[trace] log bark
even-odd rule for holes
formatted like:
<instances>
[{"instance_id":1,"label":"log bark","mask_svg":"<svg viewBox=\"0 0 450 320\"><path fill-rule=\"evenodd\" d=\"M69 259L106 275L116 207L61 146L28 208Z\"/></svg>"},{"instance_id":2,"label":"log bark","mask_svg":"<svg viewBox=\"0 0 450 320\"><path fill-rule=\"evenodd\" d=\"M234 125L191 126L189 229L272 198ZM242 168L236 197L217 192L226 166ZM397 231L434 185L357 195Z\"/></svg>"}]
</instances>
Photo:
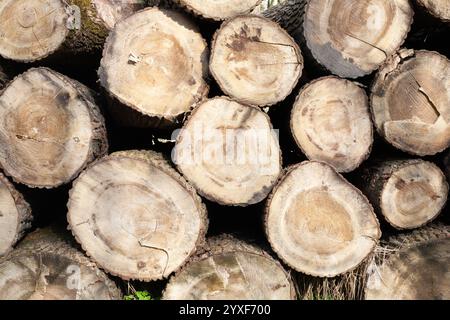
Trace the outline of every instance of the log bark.
<instances>
[{"instance_id":1,"label":"log bark","mask_svg":"<svg viewBox=\"0 0 450 320\"><path fill-rule=\"evenodd\" d=\"M6 85L9 80L9 79L5 73L4 72L1 66L0 67L0 94L1 92Z\"/></svg>"},{"instance_id":2,"label":"log bark","mask_svg":"<svg viewBox=\"0 0 450 320\"><path fill-rule=\"evenodd\" d=\"M97 18L105 25L108 30L111 30L115 27L116 23L130 16L139 10L144 9L146 5L145 0L129 0L125 1L121 0L91 0L92 4L94 7L97 14Z\"/></svg>"},{"instance_id":3,"label":"log bark","mask_svg":"<svg viewBox=\"0 0 450 320\"><path fill-rule=\"evenodd\" d=\"M444 171L447 177L448 181L450 181L450 150L449 150L445 153L443 161L444 167Z\"/></svg>"},{"instance_id":4,"label":"log bark","mask_svg":"<svg viewBox=\"0 0 450 320\"><path fill-rule=\"evenodd\" d=\"M308 84L300 91L293 108L291 116L291 130L297 144L309 159L324 162L330 165L339 172L349 172L354 170L365 160L369 157L373 140L373 132L369 109L369 103L365 91L356 83L332 76L318 79Z\"/></svg>"},{"instance_id":5,"label":"log bark","mask_svg":"<svg viewBox=\"0 0 450 320\"><path fill-rule=\"evenodd\" d=\"M206 246L200 250L194 258L174 276L170 280L164 292L163 299L168 300L263 300L290 300L296 298L295 288L289 275L280 263L259 247L254 246L227 235L223 235L209 239Z\"/></svg>"},{"instance_id":6,"label":"log bark","mask_svg":"<svg viewBox=\"0 0 450 320\"><path fill-rule=\"evenodd\" d=\"M277 23L291 35L299 43L303 45L305 41L304 38L304 30L303 28L305 11L308 0L287 0L282 3L275 6L271 7L262 13L263 16Z\"/></svg>"},{"instance_id":7,"label":"log bark","mask_svg":"<svg viewBox=\"0 0 450 320\"><path fill-rule=\"evenodd\" d=\"M127 151L115 153L98 161L84 172L73 184L68 205L68 221L73 234L83 248L104 270L125 280L133 279L148 281L165 278L182 266L189 257L203 241L207 226L206 209L192 187L163 159L162 155L148 151Z\"/></svg>"},{"instance_id":8,"label":"log bark","mask_svg":"<svg viewBox=\"0 0 450 320\"><path fill-rule=\"evenodd\" d=\"M213 0L174 0L179 4L187 10L195 14L203 17L208 19L217 20L215 21L226 20L232 18L238 15L249 13L257 6L261 3L262 0L221 0L217 1Z\"/></svg>"},{"instance_id":9,"label":"log bark","mask_svg":"<svg viewBox=\"0 0 450 320\"><path fill-rule=\"evenodd\" d=\"M258 108L240 104L225 97L219 97L205 101L195 109L182 128L177 140L173 155L178 168L183 175L190 181L200 194L210 200L223 205L246 206L260 202L266 197L274 185L281 171L281 153L278 140L274 133L268 116Z\"/></svg>"},{"instance_id":10,"label":"log bark","mask_svg":"<svg viewBox=\"0 0 450 320\"><path fill-rule=\"evenodd\" d=\"M450 61L445 57L435 52L422 50L418 51L404 49L397 54L393 55L379 71L374 81L371 91L371 109L376 128L381 136L388 142L400 150L419 156L432 155L442 151L450 146Z\"/></svg>"},{"instance_id":11,"label":"log bark","mask_svg":"<svg viewBox=\"0 0 450 320\"><path fill-rule=\"evenodd\" d=\"M392 161L386 161L364 169L361 174L362 176L362 182L361 186L363 190L377 210L386 220L389 224L398 229L412 229L420 227L428 223L436 218L444 208L448 195L448 184L442 171L433 163L421 160L396 160Z\"/></svg>"},{"instance_id":12,"label":"log bark","mask_svg":"<svg viewBox=\"0 0 450 320\"><path fill-rule=\"evenodd\" d=\"M146 9L118 23L106 42L99 71L100 83L105 89L117 102L122 104L133 113L148 120L148 126L153 126L162 122L174 123L207 95L209 89L204 79L207 75L208 57L208 52L206 43L192 22L183 15L177 12L159 9L155 7ZM115 110L117 106L113 103L110 107Z\"/></svg>"},{"instance_id":13,"label":"log bark","mask_svg":"<svg viewBox=\"0 0 450 320\"><path fill-rule=\"evenodd\" d=\"M221 27L216 33L213 40L210 65L210 71L224 92L239 102L255 106L268 106L273 105L285 99L292 91L301 76L303 67L303 59L300 49L293 39L278 24L259 16L246 15L234 18L223 23Z\"/></svg>"},{"instance_id":14,"label":"log bark","mask_svg":"<svg viewBox=\"0 0 450 320\"><path fill-rule=\"evenodd\" d=\"M353 270L370 254L375 247L381 235L379 224L372 207L367 199L362 193L326 164L318 162L303 162L287 169L285 174L274 189L266 204L265 227L267 237L272 247L279 257L295 270L310 275L322 277L332 277Z\"/></svg>"},{"instance_id":15,"label":"log bark","mask_svg":"<svg viewBox=\"0 0 450 320\"><path fill-rule=\"evenodd\" d=\"M448 300L450 296L450 277L449 273L450 255L450 227L443 225L432 225L413 232L393 237L377 248L375 257L369 268L365 291L365 298L369 300L375 299L380 300Z\"/></svg>"},{"instance_id":16,"label":"log bark","mask_svg":"<svg viewBox=\"0 0 450 320\"><path fill-rule=\"evenodd\" d=\"M70 182L89 163L106 153L108 147L104 120L89 89L77 82L47 68L35 68L23 73L10 82L0 96L0 163L6 174L10 176L17 182L25 184L31 187L52 188Z\"/></svg>"},{"instance_id":17,"label":"log bark","mask_svg":"<svg viewBox=\"0 0 450 320\"><path fill-rule=\"evenodd\" d=\"M417 3L424 8L427 12L433 16L446 22L450 23L450 3L446 0L416 0Z\"/></svg>"},{"instance_id":18,"label":"log bark","mask_svg":"<svg viewBox=\"0 0 450 320\"><path fill-rule=\"evenodd\" d=\"M32 216L30 207L23 197L8 180L4 175L0 173L0 257L10 252L15 244L23 237L26 231L31 225Z\"/></svg>"},{"instance_id":19,"label":"log bark","mask_svg":"<svg viewBox=\"0 0 450 320\"><path fill-rule=\"evenodd\" d=\"M121 300L122 294L116 285L96 265L64 239L60 234L55 232L53 228L46 228L34 232L26 237L12 253L0 260L0 300Z\"/></svg>"},{"instance_id":20,"label":"log bark","mask_svg":"<svg viewBox=\"0 0 450 320\"><path fill-rule=\"evenodd\" d=\"M309 48L316 60L335 75L348 78L357 78L371 73L375 70L392 54L399 49L408 34L413 19L413 11L408 0L383 1L377 0L340 0L332 1L318 0L308 2L305 15L304 28L305 39Z\"/></svg>"},{"instance_id":21,"label":"log bark","mask_svg":"<svg viewBox=\"0 0 450 320\"><path fill-rule=\"evenodd\" d=\"M110 30L118 20L143 7L143 4L126 3L114 0L47 0L43 1L35 0L4 0L0 5L0 51L0 55L8 59L24 62L31 62L43 59L51 55L64 54L69 52L74 54L100 52L103 47L104 42Z\"/></svg>"}]
</instances>

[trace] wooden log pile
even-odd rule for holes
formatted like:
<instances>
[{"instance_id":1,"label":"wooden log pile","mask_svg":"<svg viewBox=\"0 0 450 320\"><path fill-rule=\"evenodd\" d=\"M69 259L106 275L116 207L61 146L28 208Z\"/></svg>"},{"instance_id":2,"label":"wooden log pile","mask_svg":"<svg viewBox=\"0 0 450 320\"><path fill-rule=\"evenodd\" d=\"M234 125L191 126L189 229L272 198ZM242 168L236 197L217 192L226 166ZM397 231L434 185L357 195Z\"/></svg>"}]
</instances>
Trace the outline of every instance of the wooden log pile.
<instances>
[{"instance_id":1,"label":"wooden log pile","mask_svg":"<svg viewBox=\"0 0 450 320\"><path fill-rule=\"evenodd\" d=\"M450 237L448 200L450 173L450 3L443 0L286 0L261 12L261 0L160 0L138 1L94 0L0 0L0 299L121 299L126 295L143 289L164 299L450 299Z\"/></svg>"}]
</instances>

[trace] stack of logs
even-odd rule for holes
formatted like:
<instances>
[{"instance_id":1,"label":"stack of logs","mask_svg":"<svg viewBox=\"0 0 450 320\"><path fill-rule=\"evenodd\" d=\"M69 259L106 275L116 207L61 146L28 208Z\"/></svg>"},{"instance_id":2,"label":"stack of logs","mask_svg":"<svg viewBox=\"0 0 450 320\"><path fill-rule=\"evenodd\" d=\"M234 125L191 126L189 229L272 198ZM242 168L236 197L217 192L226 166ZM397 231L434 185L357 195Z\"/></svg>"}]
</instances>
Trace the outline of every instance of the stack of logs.
<instances>
[{"instance_id":1,"label":"stack of logs","mask_svg":"<svg viewBox=\"0 0 450 320\"><path fill-rule=\"evenodd\" d=\"M449 299L450 227L444 224L450 174L450 53L408 46L408 39L416 36L415 18L441 25L450 37L450 1L436 0L288 0L257 15L253 11L262 0L165 0L153 1L79 0L0 0L0 168L0 299L121 299L124 279L146 282L168 279L163 299L282 299L309 298L331 298L322 290L333 278L354 281L360 293L345 297L375 299ZM67 189L67 223L71 234L60 229L65 222L44 227L33 219L34 209L18 189L32 197L34 189ZM207 229L218 228L217 215L247 214L257 220L252 225L265 235L251 241L243 235L215 234ZM132 127L174 148L164 153L133 148ZM99 87L87 88L83 60L97 57ZM82 65L70 78L55 66L70 66L75 59ZM119 135L128 147L116 147Z\"/></svg>"}]
</instances>

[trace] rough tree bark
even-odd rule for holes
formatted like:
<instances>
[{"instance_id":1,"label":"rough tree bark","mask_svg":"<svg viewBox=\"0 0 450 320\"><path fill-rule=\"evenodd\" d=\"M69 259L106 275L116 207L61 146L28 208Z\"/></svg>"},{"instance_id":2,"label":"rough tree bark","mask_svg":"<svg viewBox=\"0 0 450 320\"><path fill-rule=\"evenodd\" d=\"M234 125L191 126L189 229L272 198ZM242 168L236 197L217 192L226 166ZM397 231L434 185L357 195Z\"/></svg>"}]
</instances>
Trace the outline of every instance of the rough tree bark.
<instances>
[{"instance_id":1,"label":"rough tree bark","mask_svg":"<svg viewBox=\"0 0 450 320\"><path fill-rule=\"evenodd\" d=\"M0 260L0 300L117 300L121 299L122 294L113 281L83 254L66 241L60 233L52 228L46 228L34 232L26 237L14 251Z\"/></svg>"},{"instance_id":2,"label":"rough tree bark","mask_svg":"<svg viewBox=\"0 0 450 320\"><path fill-rule=\"evenodd\" d=\"M140 118L148 121L144 125L140 120L138 125L161 126L161 124L174 123L208 94L208 87L204 79L207 75L208 61L208 54L207 45L194 24L183 15L177 12L153 8L148 8L120 22L107 39L99 71L100 83L115 101L110 106L117 119L125 117L126 124ZM125 115L121 114L123 110L130 111ZM137 116L132 117L130 113Z\"/></svg>"},{"instance_id":3,"label":"rough tree bark","mask_svg":"<svg viewBox=\"0 0 450 320\"><path fill-rule=\"evenodd\" d=\"M177 139L174 154L175 161L179 170L196 188L200 194L212 201L225 205L246 206L257 203L265 199L275 183L281 171L281 153L277 138L274 134L269 117L258 108L240 104L225 97L218 97L206 101L197 107L184 125Z\"/></svg>"},{"instance_id":4,"label":"rough tree bark","mask_svg":"<svg viewBox=\"0 0 450 320\"><path fill-rule=\"evenodd\" d=\"M210 68L212 74L224 92L239 102L255 106L268 106L273 105L285 99L292 91L301 76L303 67L303 59L300 49L293 39L277 24L263 17L250 15L246 16L239 16L223 23L221 27L215 34L212 45Z\"/></svg>"},{"instance_id":5,"label":"rough tree bark","mask_svg":"<svg viewBox=\"0 0 450 320\"><path fill-rule=\"evenodd\" d=\"M275 6L271 7L262 13L263 16L277 23L291 35L298 43L303 44L305 40L304 39L304 31L303 27L305 10L308 0L287 0L282 3Z\"/></svg>"},{"instance_id":6,"label":"rough tree bark","mask_svg":"<svg viewBox=\"0 0 450 320\"><path fill-rule=\"evenodd\" d=\"M289 275L284 269L282 265L265 251L255 246L226 235L222 235L208 240L204 248L198 251L195 257L175 275L171 279L164 292L163 299L168 300L215 300L219 299L246 300L288 300L296 298L295 288Z\"/></svg>"},{"instance_id":7,"label":"rough tree bark","mask_svg":"<svg viewBox=\"0 0 450 320\"><path fill-rule=\"evenodd\" d=\"M350 172L357 168L370 154L373 141L373 132L369 109L369 103L365 91L356 83L332 76L318 79L312 82L303 88L297 98L292 111L290 124L293 135L297 144L310 160L322 161L332 166L339 172Z\"/></svg>"},{"instance_id":8,"label":"rough tree bark","mask_svg":"<svg viewBox=\"0 0 450 320\"><path fill-rule=\"evenodd\" d=\"M413 11L408 0L395 0L391 1L377 0L338 0L332 1L316 0L309 1L306 9L304 25L304 33L307 44L312 54L318 62L334 74L342 77L355 78L369 74L376 69L392 54L399 49L408 34L412 21Z\"/></svg>"},{"instance_id":9,"label":"rough tree bark","mask_svg":"<svg viewBox=\"0 0 450 320\"><path fill-rule=\"evenodd\" d=\"M75 54L96 52L101 50L107 35L116 21L143 7L142 5L113 0L5 0L0 3L0 55L8 59L24 62L31 62L42 59L53 54L70 52Z\"/></svg>"},{"instance_id":10,"label":"rough tree bark","mask_svg":"<svg viewBox=\"0 0 450 320\"><path fill-rule=\"evenodd\" d=\"M7 179L4 175L0 173L0 256L7 254L13 247L24 235L26 231L31 225L32 216L30 207L23 197Z\"/></svg>"},{"instance_id":11,"label":"rough tree bark","mask_svg":"<svg viewBox=\"0 0 450 320\"><path fill-rule=\"evenodd\" d=\"M9 80L8 76L5 74L1 66L0 67L0 93L6 85Z\"/></svg>"},{"instance_id":12,"label":"rough tree bark","mask_svg":"<svg viewBox=\"0 0 450 320\"><path fill-rule=\"evenodd\" d=\"M450 146L450 61L445 57L437 53L423 50L417 51L404 49L393 55L379 71L374 81L371 96L371 109L376 127L380 135L391 144L403 151L419 156L432 155L442 151Z\"/></svg>"},{"instance_id":13,"label":"rough tree bark","mask_svg":"<svg viewBox=\"0 0 450 320\"><path fill-rule=\"evenodd\" d=\"M365 299L414 300L448 300L450 296L450 273L448 267L450 263L450 227L443 225L432 225L412 232L393 237L381 244L376 250L376 254L372 263L368 269L368 278L366 283L365 294Z\"/></svg>"},{"instance_id":14,"label":"rough tree bark","mask_svg":"<svg viewBox=\"0 0 450 320\"><path fill-rule=\"evenodd\" d=\"M297 271L310 275L322 277L332 277L354 269L370 254L375 247L381 235L379 224L372 207L365 196L328 165L318 162L304 162L288 168L268 199L266 207L265 226L266 234L271 245L280 258Z\"/></svg>"},{"instance_id":15,"label":"rough tree bark","mask_svg":"<svg viewBox=\"0 0 450 320\"><path fill-rule=\"evenodd\" d=\"M446 22L450 23L450 2L447 0L416 0L417 3L424 8L429 13L433 16Z\"/></svg>"},{"instance_id":16,"label":"rough tree bark","mask_svg":"<svg viewBox=\"0 0 450 320\"><path fill-rule=\"evenodd\" d=\"M383 215L387 222L397 229L411 229L420 227L436 218L442 210L445 205L448 194L448 184L443 173L437 166L432 163L421 160L396 160L392 161L387 161L365 168L361 173L361 187L379 213Z\"/></svg>"},{"instance_id":17,"label":"rough tree bark","mask_svg":"<svg viewBox=\"0 0 450 320\"><path fill-rule=\"evenodd\" d=\"M195 191L169 164L160 154L148 151L126 151L112 154L98 161L84 172L73 184L68 205L68 221L73 234L89 256L108 272L127 280L132 279L147 281L165 278L181 267L198 246L202 244L207 227L206 209Z\"/></svg>"},{"instance_id":18,"label":"rough tree bark","mask_svg":"<svg viewBox=\"0 0 450 320\"><path fill-rule=\"evenodd\" d=\"M228 19L236 16L242 14L250 13L256 6L260 4L262 0L173 0L182 6L189 11L197 15L201 16L205 18L219 21Z\"/></svg>"},{"instance_id":19,"label":"rough tree bark","mask_svg":"<svg viewBox=\"0 0 450 320\"><path fill-rule=\"evenodd\" d=\"M104 120L89 90L83 85L56 72L46 68L35 68L23 73L10 82L0 96L0 163L6 174L12 177L16 181L32 187L52 188L71 181L89 163L106 153L108 147Z\"/></svg>"}]
</instances>

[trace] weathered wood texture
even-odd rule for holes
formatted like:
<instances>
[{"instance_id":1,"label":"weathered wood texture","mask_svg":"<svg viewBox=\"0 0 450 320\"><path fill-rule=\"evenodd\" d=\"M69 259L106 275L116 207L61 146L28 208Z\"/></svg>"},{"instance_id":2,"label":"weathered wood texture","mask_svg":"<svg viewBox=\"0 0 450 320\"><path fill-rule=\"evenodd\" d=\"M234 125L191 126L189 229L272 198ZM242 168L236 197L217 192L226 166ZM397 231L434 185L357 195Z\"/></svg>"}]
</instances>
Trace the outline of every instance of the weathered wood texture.
<instances>
[{"instance_id":1,"label":"weathered wood texture","mask_svg":"<svg viewBox=\"0 0 450 320\"><path fill-rule=\"evenodd\" d=\"M32 216L31 209L29 205L22 196L8 180L4 175L0 173L0 256L4 255L10 252L15 244L23 237L27 229L31 226Z\"/></svg>"},{"instance_id":2,"label":"weathered wood texture","mask_svg":"<svg viewBox=\"0 0 450 320\"><path fill-rule=\"evenodd\" d=\"M122 299L122 294L113 281L82 253L76 249L59 234L49 227L34 232L26 237L14 251L0 260L0 300L118 300Z\"/></svg>"},{"instance_id":3,"label":"weathered wood texture","mask_svg":"<svg viewBox=\"0 0 450 320\"><path fill-rule=\"evenodd\" d=\"M323 163L306 161L288 168L269 197L266 208L265 225L266 233L271 246L281 259L297 271L310 275L324 277L332 277L354 269L370 254L375 247L381 235L380 227L371 205L363 194L329 166Z\"/></svg>"},{"instance_id":4,"label":"weathered wood texture","mask_svg":"<svg viewBox=\"0 0 450 320\"><path fill-rule=\"evenodd\" d=\"M449 186L443 173L435 164L421 160L398 160L396 161L387 161L365 168L361 173L361 186L365 193L377 210L379 214L383 215L387 222L397 229L412 229L420 227L436 218L443 209L447 200Z\"/></svg>"},{"instance_id":5,"label":"weathered wood texture","mask_svg":"<svg viewBox=\"0 0 450 320\"><path fill-rule=\"evenodd\" d=\"M39 187L52 188L69 182L76 177L83 168L98 157L104 155L107 151L108 146L104 119L95 103L93 96L87 87L61 74L46 68L34 68L14 78L0 95L0 164L4 171L16 181L32 187Z\"/></svg>"},{"instance_id":6,"label":"weathered wood texture","mask_svg":"<svg viewBox=\"0 0 450 320\"><path fill-rule=\"evenodd\" d=\"M379 133L388 142L397 148L411 154L420 156L433 155L444 150L450 146L450 62L446 57L434 52L421 50L417 51L405 49L392 56L378 72L371 90L371 109L375 125Z\"/></svg>"},{"instance_id":7,"label":"weathered wood texture","mask_svg":"<svg viewBox=\"0 0 450 320\"><path fill-rule=\"evenodd\" d=\"M281 170L281 153L277 137L274 133L269 117L258 108L240 104L225 97L217 97L206 101L195 109L184 125L178 137L174 153L176 164L181 173L190 181L200 194L212 201L225 205L246 206L260 202L265 199L277 180Z\"/></svg>"},{"instance_id":8,"label":"weathered wood texture","mask_svg":"<svg viewBox=\"0 0 450 320\"><path fill-rule=\"evenodd\" d=\"M243 14L250 13L255 7L261 3L261 0L193 0L173 0L177 3L183 7L187 10L197 15L201 16L205 18L219 21L228 19Z\"/></svg>"},{"instance_id":9,"label":"weathered wood texture","mask_svg":"<svg viewBox=\"0 0 450 320\"><path fill-rule=\"evenodd\" d=\"M379 0L336 0L332 1L320 0L308 1L304 21L304 33L307 45L317 61L334 74L345 78L356 78L369 74L376 69L392 54L399 49L408 34L413 18L413 11L408 0L395 0L391 1Z\"/></svg>"},{"instance_id":10,"label":"weathered wood texture","mask_svg":"<svg viewBox=\"0 0 450 320\"><path fill-rule=\"evenodd\" d=\"M98 161L87 169L73 184L68 205L68 221L73 234L86 252L105 270L126 280L133 279L148 281L165 278L182 266L189 257L203 241L207 226L206 208L195 191L169 164L160 154L149 151L127 151L115 153Z\"/></svg>"},{"instance_id":11,"label":"weathered wood texture","mask_svg":"<svg viewBox=\"0 0 450 320\"><path fill-rule=\"evenodd\" d=\"M209 89L204 79L208 71L208 53L207 44L198 31L196 26L183 14L154 7L143 10L118 23L106 42L99 71L100 83L116 102L109 106L116 114L116 119L124 116L120 112L118 104L135 113L137 118L146 118L149 126L158 126L165 122L174 123L178 121L200 101L207 95Z\"/></svg>"},{"instance_id":12,"label":"weathered wood texture","mask_svg":"<svg viewBox=\"0 0 450 320\"><path fill-rule=\"evenodd\" d=\"M433 16L438 18L446 22L450 23L450 2L447 0L416 0L417 3L421 6Z\"/></svg>"},{"instance_id":13,"label":"weathered wood texture","mask_svg":"<svg viewBox=\"0 0 450 320\"><path fill-rule=\"evenodd\" d=\"M305 40L304 39L304 30L303 28L305 11L308 0L287 0L282 3L275 6L271 7L262 13L263 16L277 23L291 35L292 35L297 42L303 45Z\"/></svg>"},{"instance_id":14,"label":"weathered wood texture","mask_svg":"<svg viewBox=\"0 0 450 320\"><path fill-rule=\"evenodd\" d=\"M365 160L369 157L373 140L373 130L370 115L368 98L363 88L356 83L332 76L315 80L302 88L295 102L291 115L290 127L296 143L310 160L322 161L330 165L340 172L349 172L354 170Z\"/></svg>"},{"instance_id":15,"label":"weathered wood texture","mask_svg":"<svg viewBox=\"0 0 450 320\"><path fill-rule=\"evenodd\" d=\"M101 50L109 31L117 21L143 7L143 4L136 4L113 0L4 0L0 4L0 55L8 59L24 62L31 62L42 59L57 52L62 53L70 52L75 54L96 52Z\"/></svg>"},{"instance_id":16,"label":"weathered wood texture","mask_svg":"<svg viewBox=\"0 0 450 320\"><path fill-rule=\"evenodd\" d=\"M450 296L450 271L449 267L450 261L450 227L443 225L432 225L412 232L393 237L377 248L375 258L368 270L368 278L366 284L365 294L366 299L413 300L448 300Z\"/></svg>"},{"instance_id":17,"label":"weathered wood texture","mask_svg":"<svg viewBox=\"0 0 450 320\"><path fill-rule=\"evenodd\" d=\"M239 102L255 106L268 106L273 105L285 99L292 91L301 76L303 67L303 59L300 49L293 39L278 24L259 16L246 15L234 18L223 23L221 27L215 34L212 45L210 68L212 74L224 92Z\"/></svg>"},{"instance_id":18,"label":"weathered wood texture","mask_svg":"<svg viewBox=\"0 0 450 320\"><path fill-rule=\"evenodd\" d=\"M198 251L195 257L175 275L171 279L165 290L163 298L167 300L215 300L219 299L244 300L288 300L296 298L295 288L290 276L279 262L269 255L266 251L230 236L225 235L209 239L204 247Z\"/></svg>"}]
</instances>

